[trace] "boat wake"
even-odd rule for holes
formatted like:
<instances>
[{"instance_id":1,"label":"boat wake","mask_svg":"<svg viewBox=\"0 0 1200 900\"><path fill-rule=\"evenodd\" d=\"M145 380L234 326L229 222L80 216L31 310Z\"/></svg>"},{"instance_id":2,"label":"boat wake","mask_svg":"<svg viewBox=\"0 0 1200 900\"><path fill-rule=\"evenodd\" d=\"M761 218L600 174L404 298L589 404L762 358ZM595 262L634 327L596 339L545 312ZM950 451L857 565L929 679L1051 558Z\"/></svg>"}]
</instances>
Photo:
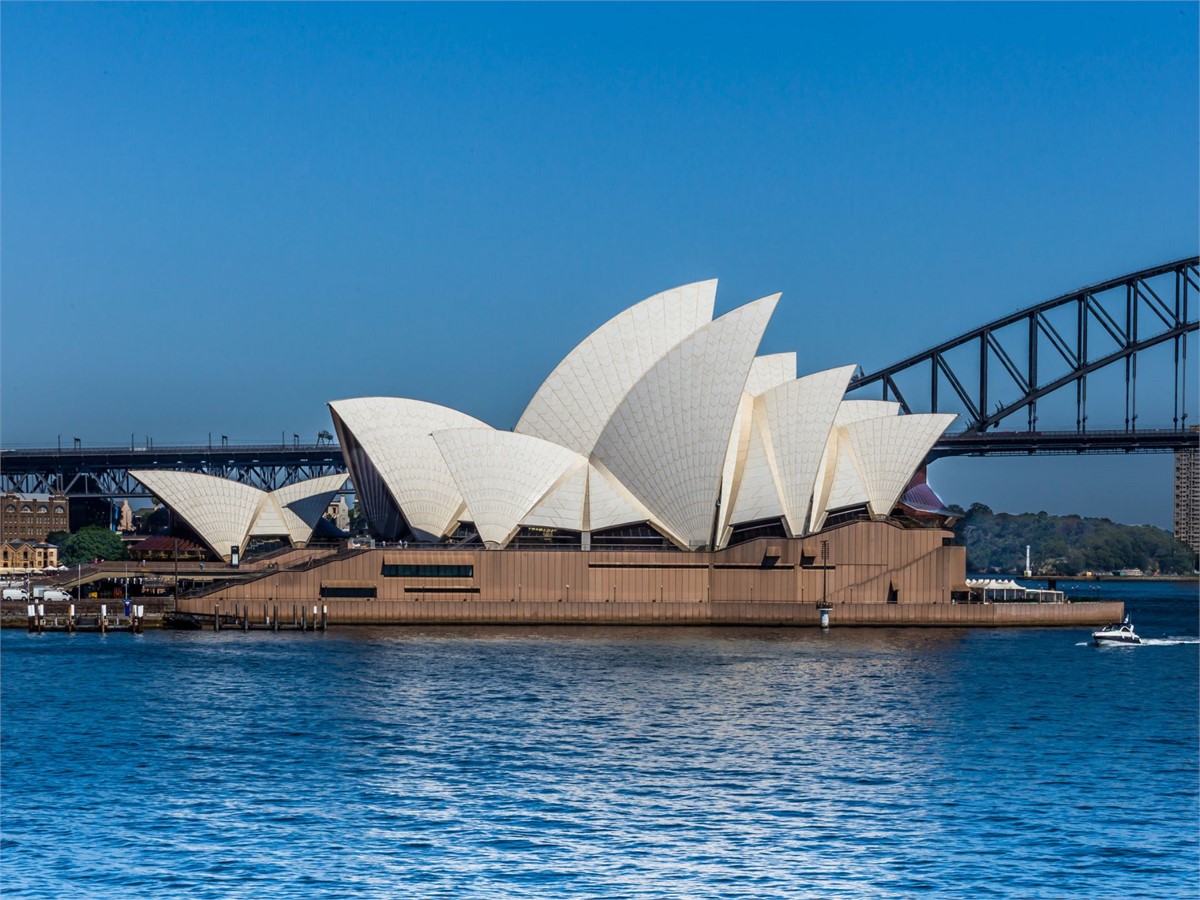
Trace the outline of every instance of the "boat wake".
<instances>
[{"instance_id":1,"label":"boat wake","mask_svg":"<svg viewBox=\"0 0 1200 900\"><path fill-rule=\"evenodd\" d=\"M1104 646L1113 647L1117 646L1124 647L1166 646L1189 645L1200 644L1200 638L1196 637L1174 636L1170 636L1163 638L1143 638L1140 644L1108 644ZM1084 647L1093 645L1092 641L1075 642L1075 646Z\"/></svg>"}]
</instances>

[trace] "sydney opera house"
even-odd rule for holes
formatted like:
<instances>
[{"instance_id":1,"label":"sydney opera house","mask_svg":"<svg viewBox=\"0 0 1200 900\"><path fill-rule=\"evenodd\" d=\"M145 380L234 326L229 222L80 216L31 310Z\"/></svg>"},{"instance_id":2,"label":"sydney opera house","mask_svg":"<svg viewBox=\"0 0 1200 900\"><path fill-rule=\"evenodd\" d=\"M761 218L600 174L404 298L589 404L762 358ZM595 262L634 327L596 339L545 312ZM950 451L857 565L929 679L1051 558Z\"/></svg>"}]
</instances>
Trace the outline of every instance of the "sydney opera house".
<instances>
[{"instance_id":1,"label":"sydney opera house","mask_svg":"<svg viewBox=\"0 0 1200 900\"><path fill-rule=\"evenodd\" d=\"M313 600L344 605L343 619L412 621L427 604L483 620L776 620L789 604L947 604L964 585L964 550L952 545L945 508L924 482L924 459L954 416L901 414L897 403L845 398L854 365L801 375L795 352L758 356L758 348L780 295L760 299L713 318L716 281L704 281L653 295L600 326L566 356L539 387L511 432L425 400L373 397L333 401L329 407L348 471L374 541L309 561L301 572L285 570L217 592L221 603ZM307 545L341 476L304 483L270 493L190 473L140 472L134 475L173 509L214 552L227 560L256 536L274 534L297 548ZM567 604L542 617L529 605Z\"/></svg>"}]
</instances>

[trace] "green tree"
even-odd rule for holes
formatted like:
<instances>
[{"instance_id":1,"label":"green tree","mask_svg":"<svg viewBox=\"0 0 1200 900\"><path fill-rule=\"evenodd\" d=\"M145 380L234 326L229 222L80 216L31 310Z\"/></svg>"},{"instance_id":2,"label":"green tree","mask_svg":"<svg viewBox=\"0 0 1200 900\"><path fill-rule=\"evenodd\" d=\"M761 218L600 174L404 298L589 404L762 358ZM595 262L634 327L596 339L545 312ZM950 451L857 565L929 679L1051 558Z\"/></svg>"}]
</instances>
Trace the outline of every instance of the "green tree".
<instances>
[{"instance_id":1,"label":"green tree","mask_svg":"<svg viewBox=\"0 0 1200 900\"><path fill-rule=\"evenodd\" d=\"M1045 512L1018 514L994 513L984 505L976 503L971 505L965 516L955 527L958 543L966 545L968 571L1018 573L1024 566L1024 545L1031 545L1034 572L1072 576L1082 571L1105 572L1137 567L1149 574L1185 574L1192 571L1195 555L1167 531L1148 525L1132 526L1115 523L1108 519L1050 515Z\"/></svg>"},{"instance_id":2,"label":"green tree","mask_svg":"<svg viewBox=\"0 0 1200 900\"><path fill-rule=\"evenodd\" d=\"M60 550L59 558L61 564L70 565L90 562L94 559L113 560L121 560L129 558L125 544L117 534L100 526L87 526L68 536L59 546Z\"/></svg>"},{"instance_id":3,"label":"green tree","mask_svg":"<svg viewBox=\"0 0 1200 900\"><path fill-rule=\"evenodd\" d=\"M349 532L352 534L364 534L368 529L368 522L362 505L356 503L349 511Z\"/></svg>"}]
</instances>

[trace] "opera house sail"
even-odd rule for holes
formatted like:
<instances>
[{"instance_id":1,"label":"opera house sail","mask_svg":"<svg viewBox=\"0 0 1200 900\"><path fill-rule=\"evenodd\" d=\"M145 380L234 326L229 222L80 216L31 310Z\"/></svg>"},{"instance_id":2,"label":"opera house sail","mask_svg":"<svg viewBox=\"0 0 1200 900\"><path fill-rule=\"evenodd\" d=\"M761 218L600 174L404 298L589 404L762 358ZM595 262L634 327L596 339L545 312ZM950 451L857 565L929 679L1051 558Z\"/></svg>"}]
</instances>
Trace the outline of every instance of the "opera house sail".
<instances>
[{"instance_id":1,"label":"opera house sail","mask_svg":"<svg viewBox=\"0 0 1200 900\"><path fill-rule=\"evenodd\" d=\"M554 369L533 396L513 431L501 431L458 411L419 400L380 397L334 401L329 406L347 464L374 535L384 541L476 543L495 550L539 540L591 549L594 537L613 547L623 533L631 542L657 539L680 550L720 550L747 532L798 538L821 526L829 515L853 512L885 519L952 415L898 415L898 406L843 400L854 365L797 377L796 354L756 355L780 295L768 296L713 318L716 281L703 281L656 294L615 316L579 343Z\"/></svg>"},{"instance_id":2,"label":"opera house sail","mask_svg":"<svg viewBox=\"0 0 1200 900\"><path fill-rule=\"evenodd\" d=\"M954 416L901 413L899 404L846 398L854 364L808 373L798 353L758 353L780 295L767 296L714 316L716 281L703 281L658 293L621 312L581 340L546 377L510 431L428 400L375 396L331 401L329 409L358 505L373 539L370 549L354 544L298 572L272 574L221 593L231 601L272 600L298 591L354 609L361 621L410 620L423 614L402 603L442 603L434 617L566 621L576 614L595 621L691 620L775 621L782 603L948 603L965 580L963 551L945 528L952 517L925 483L924 460ZM135 472L219 557L269 533L300 547L313 539L317 509L343 486L337 478L270 492L187 473ZM530 611L538 604L619 604L601 613L564 605L555 613ZM756 611L729 612L686 605L754 603ZM933 501L905 504L906 491L918 483ZM630 614L628 604L683 604L649 607ZM398 606L352 606L367 600L403 604ZM490 602L517 604L501 614Z\"/></svg>"}]
</instances>

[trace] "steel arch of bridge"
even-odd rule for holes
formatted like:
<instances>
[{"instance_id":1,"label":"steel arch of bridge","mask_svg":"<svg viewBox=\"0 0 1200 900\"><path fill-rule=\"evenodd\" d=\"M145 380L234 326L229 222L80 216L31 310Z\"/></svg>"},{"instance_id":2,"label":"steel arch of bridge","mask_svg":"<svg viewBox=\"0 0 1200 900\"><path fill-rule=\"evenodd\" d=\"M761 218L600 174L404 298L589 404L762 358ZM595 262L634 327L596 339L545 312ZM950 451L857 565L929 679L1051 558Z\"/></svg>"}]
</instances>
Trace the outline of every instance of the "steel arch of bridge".
<instances>
[{"instance_id":1,"label":"steel arch of bridge","mask_svg":"<svg viewBox=\"0 0 1200 900\"><path fill-rule=\"evenodd\" d=\"M1017 311L887 367L852 379L848 391L855 392L878 385L883 399L898 401L904 412L938 412L944 386L965 411L964 431L944 437L932 456L973 453L1168 450L1195 444L1195 437L1187 431L1188 335L1198 329L1196 294L1200 293L1200 257L1191 257L1149 268L1074 291ZM1174 344L1173 414L1171 428L1137 429L1137 353L1170 342ZM1090 375L1113 364L1124 366L1124 431L1087 431L1087 380ZM1037 428L1037 401L1074 383L1076 424L1074 432L1040 433ZM997 402L989 395L989 369L997 365L1014 383L1019 395ZM1114 342L1116 349L1094 358L1089 357L1089 334L1094 323ZM1025 432L988 433L1024 408L1027 425ZM1059 367L1065 361L1067 371L1042 382L1039 378L1039 360L1049 353ZM1046 314L1074 306L1074 328L1064 334ZM1016 326L1027 342L1022 352L1011 353L999 332ZM977 387L967 388L968 376L960 360L956 367L948 354L967 348ZM926 387L904 394L898 383L905 375ZM1161 290L1167 275L1173 278L1173 296ZM1116 299L1124 308L1115 315L1110 310ZM1145 335L1145 322L1159 328ZM1149 282L1158 278L1159 291Z\"/></svg>"}]
</instances>

